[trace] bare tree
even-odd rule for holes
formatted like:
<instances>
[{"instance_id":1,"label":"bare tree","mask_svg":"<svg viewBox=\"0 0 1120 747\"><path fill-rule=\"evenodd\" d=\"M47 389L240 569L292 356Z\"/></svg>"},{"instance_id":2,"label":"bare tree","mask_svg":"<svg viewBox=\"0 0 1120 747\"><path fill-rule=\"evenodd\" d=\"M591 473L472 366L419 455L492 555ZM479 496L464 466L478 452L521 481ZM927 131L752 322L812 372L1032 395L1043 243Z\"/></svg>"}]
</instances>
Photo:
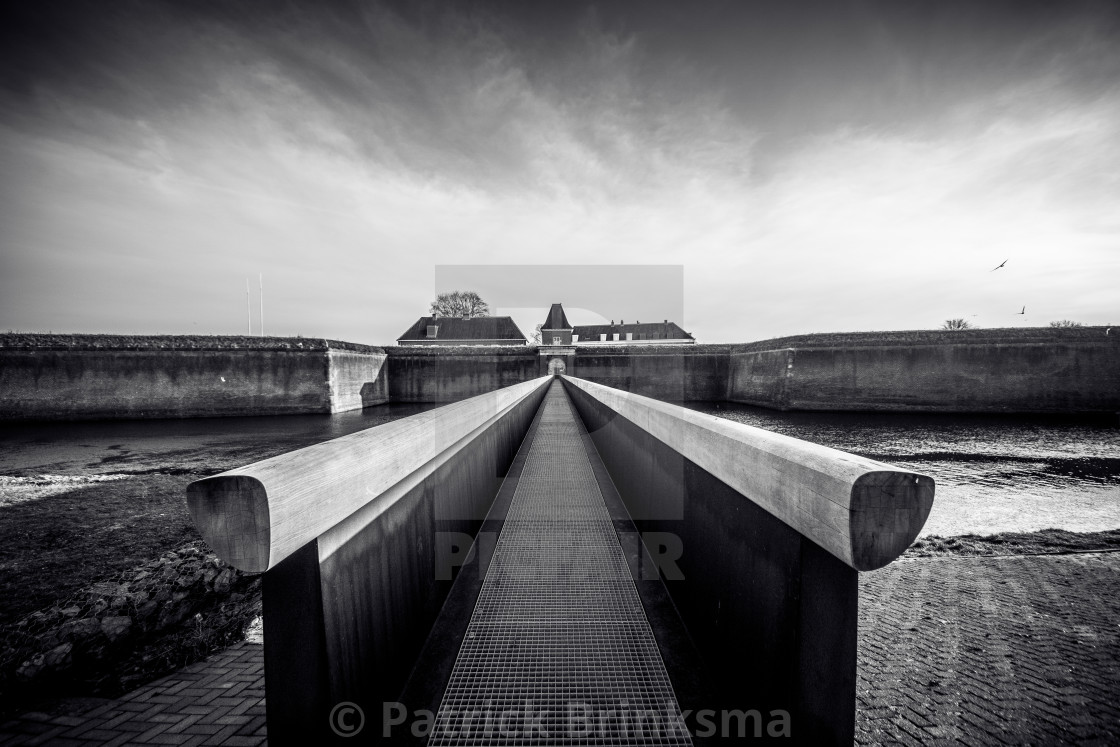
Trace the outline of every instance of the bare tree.
<instances>
[{"instance_id":1,"label":"bare tree","mask_svg":"<svg viewBox=\"0 0 1120 747\"><path fill-rule=\"evenodd\" d=\"M1083 327L1082 323L1070 320L1062 319L1064 320L1052 321L1049 324L1050 327L1059 328L1068 328Z\"/></svg>"},{"instance_id":2,"label":"bare tree","mask_svg":"<svg viewBox=\"0 0 1120 747\"><path fill-rule=\"evenodd\" d=\"M538 323L535 328L531 341L532 344L540 345L542 341L542 335L541 331L543 327L543 323Z\"/></svg>"},{"instance_id":3,"label":"bare tree","mask_svg":"<svg viewBox=\"0 0 1120 747\"><path fill-rule=\"evenodd\" d=\"M456 291L438 294L437 299L430 304L430 315L438 317L460 317L467 318L490 316L488 304L474 291Z\"/></svg>"},{"instance_id":4,"label":"bare tree","mask_svg":"<svg viewBox=\"0 0 1120 747\"><path fill-rule=\"evenodd\" d=\"M972 328L973 325L963 318L956 318L954 319L948 319L943 323L942 328L948 330L959 330Z\"/></svg>"}]
</instances>

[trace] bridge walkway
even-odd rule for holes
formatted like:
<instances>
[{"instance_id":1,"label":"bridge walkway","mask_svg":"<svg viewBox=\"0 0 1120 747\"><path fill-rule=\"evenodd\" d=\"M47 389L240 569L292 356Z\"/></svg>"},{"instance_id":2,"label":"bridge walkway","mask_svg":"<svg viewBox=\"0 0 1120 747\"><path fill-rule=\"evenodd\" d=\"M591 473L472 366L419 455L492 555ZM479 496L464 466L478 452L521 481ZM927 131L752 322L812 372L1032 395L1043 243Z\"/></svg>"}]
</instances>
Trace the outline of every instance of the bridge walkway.
<instances>
[{"instance_id":1,"label":"bridge walkway","mask_svg":"<svg viewBox=\"0 0 1120 747\"><path fill-rule=\"evenodd\" d=\"M476 604L437 714L429 745L551 744L558 745L691 744L675 694L582 439L583 427L560 381L552 383Z\"/></svg>"}]
</instances>

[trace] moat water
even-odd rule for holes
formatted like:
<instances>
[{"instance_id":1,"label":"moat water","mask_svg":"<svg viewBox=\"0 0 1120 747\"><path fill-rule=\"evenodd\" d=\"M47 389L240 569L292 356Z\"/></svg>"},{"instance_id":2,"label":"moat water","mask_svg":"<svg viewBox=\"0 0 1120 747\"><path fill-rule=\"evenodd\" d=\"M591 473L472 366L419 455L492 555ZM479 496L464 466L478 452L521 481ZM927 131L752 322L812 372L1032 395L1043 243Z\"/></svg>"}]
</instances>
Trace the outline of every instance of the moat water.
<instances>
[{"instance_id":1,"label":"moat water","mask_svg":"<svg viewBox=\"0 0 1120 747\"><path fill-rule=\"evenodd\" d=\"M730 403L685 403L692 409L847 451L929 475L937 481L935 504L923 534L986 534L1056 528L1087 532L1120 528L1120 431L1115 422L1043 417L830 413L785 413ZM72 490L88 484L154 474L212 474L430 409L434 406L394 404L334 415L0 425L0 507Z\"/></svg>"}]
</instances>

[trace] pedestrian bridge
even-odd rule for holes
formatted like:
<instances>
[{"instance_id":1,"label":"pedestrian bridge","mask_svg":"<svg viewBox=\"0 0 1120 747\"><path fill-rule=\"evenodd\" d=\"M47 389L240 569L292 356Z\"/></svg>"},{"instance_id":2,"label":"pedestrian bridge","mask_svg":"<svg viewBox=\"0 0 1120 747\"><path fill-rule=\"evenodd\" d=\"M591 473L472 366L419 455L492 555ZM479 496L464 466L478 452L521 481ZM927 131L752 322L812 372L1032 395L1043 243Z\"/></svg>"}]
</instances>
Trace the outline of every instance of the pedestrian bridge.
<instances>
[{"instance_id":1,"label":"pedestrian bridge","mask_svg":"<svg viewBox=\"0 0 1120 747\"><path fill-rule=\"evenodd\" d=\"M358 736L364 741L440 745L551 745L702 744L718 739L751 737L818 744L851 744L854 729L858 575L896 559L915 538L933 505L933 480L922 475L571 377L556 375L533 380L198 481L187 488L191 514L217 555L245 571L263 572L268 733L273 745Z\"/></svg>"}]
</instances>

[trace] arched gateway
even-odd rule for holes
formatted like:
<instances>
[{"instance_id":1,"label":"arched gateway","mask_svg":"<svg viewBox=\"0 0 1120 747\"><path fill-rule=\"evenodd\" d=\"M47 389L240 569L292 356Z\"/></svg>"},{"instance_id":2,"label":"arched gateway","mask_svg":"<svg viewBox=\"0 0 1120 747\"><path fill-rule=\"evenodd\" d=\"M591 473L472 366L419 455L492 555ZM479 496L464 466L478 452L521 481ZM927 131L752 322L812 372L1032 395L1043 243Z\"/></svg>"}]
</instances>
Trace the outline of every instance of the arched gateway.
<instances>
[{"instance_id":1,"label":"arched gateway","mask_svg":"<svg viewBox=\"0 0 1120 747\"><path fill-rule=\"evenodd\" d=\"M552 358L548 365L548 375L565 374L566 366L564 362L561 358Z\"/></svg>"}]
</instances>

